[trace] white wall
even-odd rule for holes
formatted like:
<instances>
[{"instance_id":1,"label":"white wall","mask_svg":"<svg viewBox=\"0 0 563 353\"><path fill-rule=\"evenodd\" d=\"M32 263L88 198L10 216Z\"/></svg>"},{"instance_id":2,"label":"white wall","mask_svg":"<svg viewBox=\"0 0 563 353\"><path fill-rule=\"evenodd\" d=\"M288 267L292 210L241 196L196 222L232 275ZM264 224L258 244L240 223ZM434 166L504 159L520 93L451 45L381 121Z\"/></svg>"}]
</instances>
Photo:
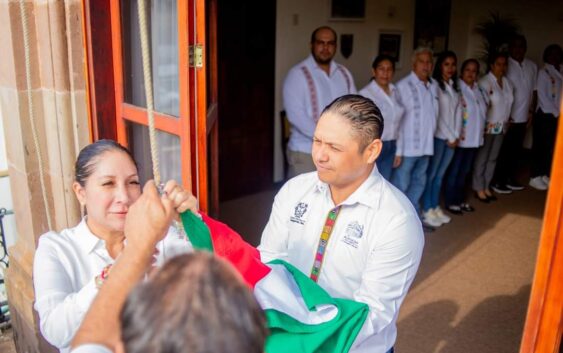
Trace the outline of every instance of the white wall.
<instances>
[{"instance_id":1,"label":"white wall","mask_svg":"<svg viewBox=\"0 0 563 353\"><path fill-rule=\"evenodd\" d=\"M401 59L395 76L395 80L407 74L410 69L410 57L413 46L414 18L415 0L366 0L366 18L362 21L329 21L329 0L277 0L275 96L274 124L275 128L274 143L274 180L279 181L282 177L283 156L281 150L279 112L283 109L281 89L287 71L294 65L305 58L309 53L310 34L317 26L328 25L335 29L338 34L354 34L354 50L349 59L344 59L338 50L335 60L349 68L354 76L358 89L363 88L370 76L371 61L377 53L379 33L382 30L400 31L403 35ZM563 44L563 0L558 0L452 0L452 8L450 24L449 48L457 53L459 61L477 56L481 46L481 39L473 31L474 27L492 11L498 10L502 15L514 18L520 25L528 40L528 56L540 65L543 50L548 44L555 43Z\"/></svg>"},{"instance_id":2,"label":"white wall","mask_svg":"<svg viewBox=\"0 0 563 353\"><path fill-rule=\"evenodd\" d=\"M13 210L12 196L10 190L9 177L0 177L0 208L5 208L9 210ZM6 235L7 247L14 245L16 237L16 232L15 219L14 215L6 215L3 219L3 224ZM5 141L3 124L2 113L0 108L0 171L4 171L8 169ZM0 250L0 258L3 253Z\"/></svg>"}]
</instances>

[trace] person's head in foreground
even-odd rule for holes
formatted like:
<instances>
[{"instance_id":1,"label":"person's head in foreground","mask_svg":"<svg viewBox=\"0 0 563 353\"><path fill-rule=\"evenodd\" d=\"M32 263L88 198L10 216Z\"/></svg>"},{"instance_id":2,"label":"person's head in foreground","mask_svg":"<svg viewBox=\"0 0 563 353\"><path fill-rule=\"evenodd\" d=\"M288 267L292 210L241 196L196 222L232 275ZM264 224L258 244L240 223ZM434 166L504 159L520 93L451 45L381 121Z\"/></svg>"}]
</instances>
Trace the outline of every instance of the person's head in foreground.
<instances>
[{"instance_id":1,"label":"person's head in foreground","mask_svg":"<svg viewBox=\"0 0 563 353\"><path fill-rule=\"evenodd\" d=\"M383 131L383 119L379 108L369 99L359 95L345 95L338 98L326 107L321 115L314 134L312 152L313 159L320 180L330 185L333 193L338 190L344 194L348 194L356 190L371 173L376 159L380 154L382 146L381 135Z\"/></svg>"},{"instance_id":2,"label":"person's head in foreground","mask_svg":"<svg viewBox=\"0 0 563 353\"><path fill-rule=\"evenodd\" d=\"M267 335L264 314L249 289L242 281L231 265L209 253L197 252L176 257L168 262L145 282L139 284L130 294L121 312L122 345L119 350L129 353L174 353L178 352L195 353L262 353Z\"/></svg>"}]
</instances>

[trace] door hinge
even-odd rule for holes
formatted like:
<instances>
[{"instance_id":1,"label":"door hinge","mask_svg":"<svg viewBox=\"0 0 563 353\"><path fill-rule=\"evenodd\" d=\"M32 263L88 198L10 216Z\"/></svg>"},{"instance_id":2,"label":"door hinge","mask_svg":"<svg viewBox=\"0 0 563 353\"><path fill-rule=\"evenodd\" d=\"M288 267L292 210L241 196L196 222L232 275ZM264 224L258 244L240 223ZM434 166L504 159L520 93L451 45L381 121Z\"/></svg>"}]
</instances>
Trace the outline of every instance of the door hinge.
<instances>
[{"instance_id":1,"label":"door hinge","mask_svg":"<svg viewBox=\"0 0 563 353\"><path fill-rule=\"evenodd\" d=\"M190 45L189 48L189 65L190 67L201 68L203 67L203 45L199 44L195 44L197 45Z\"/></svg>"}]
</instances>

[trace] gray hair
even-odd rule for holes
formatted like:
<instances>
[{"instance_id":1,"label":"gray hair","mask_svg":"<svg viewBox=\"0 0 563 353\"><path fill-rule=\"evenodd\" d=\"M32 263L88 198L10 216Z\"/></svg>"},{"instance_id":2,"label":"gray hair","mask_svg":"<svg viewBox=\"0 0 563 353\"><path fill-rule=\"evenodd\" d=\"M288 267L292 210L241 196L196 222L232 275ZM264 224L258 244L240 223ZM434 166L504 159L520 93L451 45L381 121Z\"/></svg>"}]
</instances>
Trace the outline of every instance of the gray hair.
<instances>
[{"instance_id":1,"label":"gray hair","mask_svg":"<svg viewBox=\"0 0 563 353\"><path fill-rule=\"evenodd\" d=\"M423 46L418 46L414 51L411 58L413 63L416 61L417 56L423 53L427 53L430 54L431 58L433 57L433 51L431 48Z\"/></svg>"},{"instance_id":2,"label":"gray hair","mask_svg":"<svg viewBox=\"0 0 563 353\"><path fill-rule=\"evenodd\" d=\"M384 124L383 118L380 110L372 100L360 95L350 94L339 97L329 104L323 111L321 115L328 113L336 114L346 119L351 124L354 135L358 137L361 153L374 139L380 139L383 132Z\"/></svg>"}]
</instances>

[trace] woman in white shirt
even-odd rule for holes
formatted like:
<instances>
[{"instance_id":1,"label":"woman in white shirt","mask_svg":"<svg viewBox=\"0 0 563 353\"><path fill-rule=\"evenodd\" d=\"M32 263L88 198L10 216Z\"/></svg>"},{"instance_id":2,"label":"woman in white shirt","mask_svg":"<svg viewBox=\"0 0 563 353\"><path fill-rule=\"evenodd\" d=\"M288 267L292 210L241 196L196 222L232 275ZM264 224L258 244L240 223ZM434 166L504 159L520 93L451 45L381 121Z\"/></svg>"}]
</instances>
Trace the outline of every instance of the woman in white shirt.
<instances>
[{"instance_id":1,"label":"woman in white shirt","mask_svg":"<svg viewBox=\"0 0 563 353\"><path fill-rule=\"evenodd\" d=\"M501 147L506 125L510 116L513 99L513 86L505 76L507 69L507 63L508 57L506 53L492 53L489 62L490 68L489 73L479 80L479 85L486 95L490 105L487 114L487 118L485 127L484 144L478 151L475 160L473 175L473 188L479 201L487 203L496 199L489 187L496 165L497 158Z\"/></svg>"},{"instance_id":2,"label":"woman in white shirt","mask_svg":"<svg viewBox=\"0 0 563 353\"><path fill-rule=\"evenodd\" d=\"M35 255L33 274L35 293L35 308L39 315L41 332L47 341L64 352L68 352L70 343L91 303L109 272L111 266L126 244L124 233L125 220L129 207L141 194L137 167L132 156L128 150L111 140L101 140L87 146L80 152L75 165L75 179L73 189L79 202L87 214L76 227L63 230L59 233L51 231L41 236ZM167 258L190 251L191 245L181 234L171 228L168 234L155 248L155 262L160 265ZM174 204L177 211L182 212L187 209L189 194L171 180L165 186L163 191Z\"/></svg>"},{"instance_id":3,"label":"woman in white shirt","mask_svg":"<svg viewBox=\"0 0 563 353\"><path fill-rule=\"evenodd\" d=\"M540 190L545 190L548 186L557 129L557 123L561 108L562 87L563 83L563 76L560 70L563 56L562 48L556 44L552 44L545 49L543 55L544 67L538 72L537 87L538 104L533 121L533 135L531 179L529 185Z\"/></svg>"},{"instance_id":4,"label":"woman in white shirt","mask_svg":"<svg viewBox=\"0 0 563 353\"><path fill-rule=\"evenodd\" d=\"M450 222L451 218L444 214L439 205L439 199L444 175L453 157L458 142L461 129L461 118L460 101L457 83L457 58L454 52L445 51L439 55L434 68L433 77L439 85L438 94L439 111L436 131L434 137L434 153L431 158L427 173L427 181L422 198L423 214L423 222L434 227Z\"/></svg>"},{"instance_id":5,"label":"woman in white shirt","mask_svg":"<svg viewBox=\"0 0 563 353\"><path fill-rule=\"evenodd\" d=\"M388 182L391 178L392 170L397 165L394 165L396 148L396 141L402 117L404 113L404 109L400 102L399 92L391 81L393 78L395 67L394 59L386 55L378 55L372 63L373 76L373 80L358 93L374 101L374 102L380 110L384 119L384 127L381 139L383 142L383 147L376 161L377 168L380 173Z\"/></svg>"},{"instance_id":6,"label":"woman in white shirt","mask_svg":"<svg viewBox=\"0 0 563 353\"><path fill-rule=\"evenodd\" d=\"M461 66L461 80L459 81L462 124L459 141L447 174L444 191L445 207L452 212L471 212L475 209L465 201L465 186L466 178L472 166L477 149L483 144L483 134L485 123L488 104L484 92L476 82L480 67L479 62L475 59L466 59Z\"/></svg>"}]
</instances>

